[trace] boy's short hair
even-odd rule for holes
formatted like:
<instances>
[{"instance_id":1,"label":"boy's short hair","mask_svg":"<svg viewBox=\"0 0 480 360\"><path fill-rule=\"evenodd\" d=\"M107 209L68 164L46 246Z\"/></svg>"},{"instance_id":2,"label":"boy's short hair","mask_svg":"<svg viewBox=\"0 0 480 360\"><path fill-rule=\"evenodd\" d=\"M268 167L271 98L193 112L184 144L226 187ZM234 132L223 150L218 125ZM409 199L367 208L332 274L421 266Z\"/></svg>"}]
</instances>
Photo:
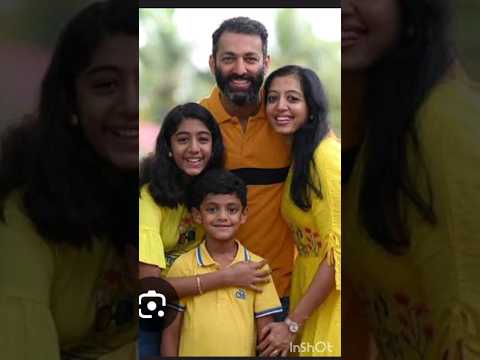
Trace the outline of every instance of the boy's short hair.
<instances>
[{"instance_id":1,"label":"boy's short hair","mask_svg":"<svg viewBox=\"0 0 480 360\"><path fill-rule=\"evenodd\" d=\"M245 183L241 178L229 171L222 169L212 169L195 178L195 179L190 185L188 190L187 205L189 209L195 208L199 209L202 202L203 202L207 195L212 194L235 194L239 199L244 209L247 205L247 188Z\"/></svg>"}]
</instances>

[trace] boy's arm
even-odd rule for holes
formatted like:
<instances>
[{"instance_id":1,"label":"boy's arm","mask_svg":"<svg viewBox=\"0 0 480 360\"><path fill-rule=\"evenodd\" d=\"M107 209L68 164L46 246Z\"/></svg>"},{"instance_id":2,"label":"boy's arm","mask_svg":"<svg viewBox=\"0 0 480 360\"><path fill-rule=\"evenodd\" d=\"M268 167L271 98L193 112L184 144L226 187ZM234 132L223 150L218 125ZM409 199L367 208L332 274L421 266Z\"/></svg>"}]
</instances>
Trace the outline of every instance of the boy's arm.
<instances>
[{"instance_id":1,"label":"boy's arm","mask_svg":"<svg viewBox=\"0 0 480 360\"><path fill-rule=\"evenodd\" d=\"M167 356L178 357L178 349L180 337L180 331L183 320L183 312L178 312L178 313L174 320L172 324L163 330L161 344L161 356Z\"/></svg>"}]
</instances>

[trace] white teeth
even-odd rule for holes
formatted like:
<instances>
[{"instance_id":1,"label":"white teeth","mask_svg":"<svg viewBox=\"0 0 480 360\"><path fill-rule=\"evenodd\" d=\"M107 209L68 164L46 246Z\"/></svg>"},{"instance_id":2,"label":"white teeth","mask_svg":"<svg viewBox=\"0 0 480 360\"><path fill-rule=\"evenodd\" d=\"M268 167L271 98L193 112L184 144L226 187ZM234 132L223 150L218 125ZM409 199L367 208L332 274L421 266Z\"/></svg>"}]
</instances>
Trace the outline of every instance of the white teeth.
<instances>
[{"instance_id":1,"label":"white teeth","mask_svg":"<svg viewBox=\"0 0 480 360\"><path fill-rule=\"evenodd\" d=\"M277 123L288 123L288 122L292 121L293 118L291 117L276 117L275 119Z\"/></svg>"},{"instance_id":2,"label":"white teeth","mask_svg":"<svg viewBox=\"0 0 480 360\"><path fill-rule=\"evenodd\" d=\"M197 164L201 162L201 159L186 159L186 161L193 164Z\"/></svg>"},{"instance_id":3,"label":"white teeth","mask_svg":"<svg viewBox=\"0 0 480 360\"><path fill-rule=\"evenodd\" d=\"M231 86L243 88L247 88L245 87L250 86L250 81L246 80L232 80L231 82Z\"/></svg>"},{"instance_id":4,"label":"white teeth","mask_svg":"<svg viewBox=\"0 0 480 360\"><path fill-rule=\"evenodd\" d=\"M121 137L132 138L138 137L138 129L114 129L110 130L116 135Z\"/></svg>"}]
</instances>

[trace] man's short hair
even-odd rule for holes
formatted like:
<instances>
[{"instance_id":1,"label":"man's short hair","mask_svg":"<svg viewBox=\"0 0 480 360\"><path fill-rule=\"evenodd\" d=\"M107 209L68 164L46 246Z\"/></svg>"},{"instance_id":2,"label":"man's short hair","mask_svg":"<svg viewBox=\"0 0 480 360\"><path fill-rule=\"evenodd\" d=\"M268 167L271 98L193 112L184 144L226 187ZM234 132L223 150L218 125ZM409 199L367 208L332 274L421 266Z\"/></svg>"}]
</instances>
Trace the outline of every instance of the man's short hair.
<instances>
[{"instance_id":1,"label":"man's short hair","mask_svg":"<svg viewBox=\"0 0 480 360\"><path fill-rule=\"evenodd\" d=\"M223 21L219 28L213 33L212 38L212 54L215 59L218 48L218 43L221 36L224 32L229 32L239 34L255 35L260 37L262 42L262 52L264 57L267 57L267 52L268 34L267 30L263 24L255 20L251 19L247 17L235 17Z\"/></svg>"},{"instance_id":2,"label":"man's short hair","mask_svg":"<svg viewBox=\"0 0 480 360\"><path fill-rule=\"evenodd\" d=\"M212 169L198 176L190 185L188 190L187 203L189 209L195 208L199 209L205 198L210 194L220 195L231 194L235 194L241 202L243 208L247 207L247 188L245 183L241 178L229 171L222 169Z\"/></svg>"}]
</instances>

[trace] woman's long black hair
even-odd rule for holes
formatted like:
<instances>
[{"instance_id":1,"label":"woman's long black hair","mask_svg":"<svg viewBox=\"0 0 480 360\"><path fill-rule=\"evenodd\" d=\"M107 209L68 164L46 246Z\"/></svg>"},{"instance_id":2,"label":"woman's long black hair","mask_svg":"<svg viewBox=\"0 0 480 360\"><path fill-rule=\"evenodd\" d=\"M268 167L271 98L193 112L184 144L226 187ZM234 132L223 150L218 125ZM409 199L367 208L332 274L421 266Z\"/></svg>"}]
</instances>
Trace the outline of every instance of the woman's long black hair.
<instances>
[{"instance_id":1,"label":"woman's long black hair","mask_svg":"<svg viewBox=\"0 0 480 360\"><path fill-rule=\"evenodd\" d=\"M420 0L414 1L400 0L402 31L397 45L369 69L364 116L367 124L365 153L366 159L361 188L359 210L361 220L371 238L390 252L400 254L408 249L410 241L404 211L405 199L411 202L425 220L434 225L436 221L433 205L433 196L429 176L422 157L415 120L417 112L426 99L432 89L446 73L453 62L453 58L449 36L449 10L447 0ZM429 185L427 194L423 194L417 189L407 161L407 143L412 143L416 157L415 161Z\"/></svg>"},{"instance_id":2,"label":"woman's long black hair","mask_svg":"<svg viewBox=\"0 0 480 360\"><path fill-rule=\"evenodd\" d=\"M309 116L303 126L298 129L293 135L292 150L293 169L292 182L290 189L290 195L295 205L301 209L306 211L311 208L311 190L317 196L322 197L321 188L321 183L317 186L313 180L313 173L310 168L315 168L314 152L321 141L327 134L330 130L328 119L328 102L321 82L317 75L312 70L295 65L287 65L276 70L269 75L265 82L265 103L268 96L268 92L272 82L275 78L292 75L298 78L306 101Z\"/></svg>"},{"instance_id":3,"label":"woman's long black hair","mask_svg":"<svg viewBox=\"0 0 480 360\"><path fill-rule=\"evenodd\" d=\"M157 136L155 152L142 161L140 172L140 187L148 183L148 188L157 205L173 208L186 203L186 188L192 178L178 167L173 158L169 154L171 150L171 139L184 119L191 118L196 119L202 122L211 133L212 141L212 150L211 157L206 167L203 171L213 168L221 168L224 164L224 146L222 136L218 125L212 114L204 107L196 103L188 103L174 107L167 115L163 122L161 130Z\"/></svg>"},{"instance_id":4,"label":"woman's long black hair","mask_svg":"<svg viewBox=\"0 0 480 360\"><path fill-rule=\"evenodd\" d=\"M7 130L2 139L0 157L0 212L2 220L6 222L5 209L6 200L13 191L18 191L25 211L42 237L54 243L62 242L81 247L90 244L93 238L108 238L120 246L128 241L135 242L138 236L138 214L137 209L138 169L128 173L122 172L100 158L83 134L80 126L72 126L71 118L76 112L75 81L91 62L94 53L102 41L111 36L119 34L138 36L138 22L137 7L120 0L111 0L91 4L75 16L66 26L59 38L51 61L41 85L39 104L36 114L23 117L23 121Z\"/></svg>"}]
</instances>

